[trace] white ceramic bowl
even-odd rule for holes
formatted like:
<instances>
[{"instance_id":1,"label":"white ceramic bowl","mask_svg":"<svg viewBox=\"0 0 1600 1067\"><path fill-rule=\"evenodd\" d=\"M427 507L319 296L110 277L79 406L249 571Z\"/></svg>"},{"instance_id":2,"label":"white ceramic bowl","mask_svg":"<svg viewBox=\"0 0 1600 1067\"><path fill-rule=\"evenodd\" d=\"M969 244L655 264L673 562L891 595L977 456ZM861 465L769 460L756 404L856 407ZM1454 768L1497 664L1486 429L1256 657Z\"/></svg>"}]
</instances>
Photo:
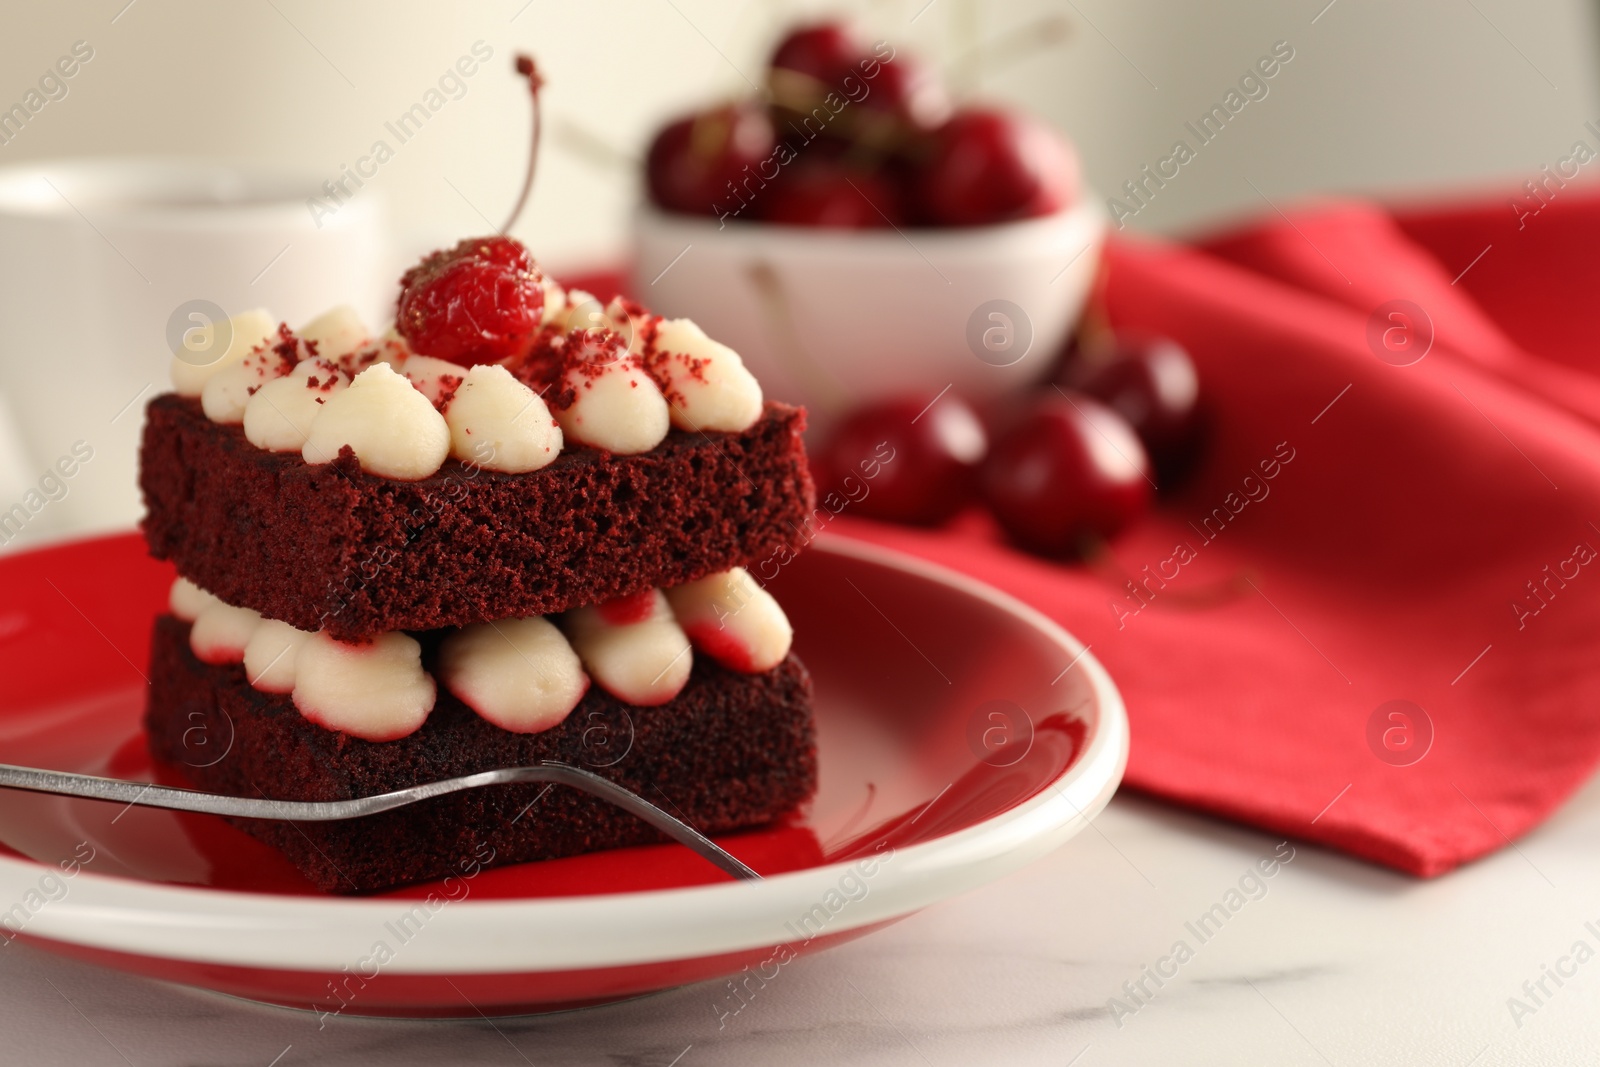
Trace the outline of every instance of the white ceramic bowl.
<instances>
[{"instance_id":1,"label":"white ceramic bowl","mask_svg":"<svg viewBox=\"0 0 1600 1067\"><path fill-rule=\"evenodd\" d=\"M770 397L807 405L814 430L822 430L847 411L867 401L913 392L935 393L947 387L973 400L985 400L1039 382L1070 332L1093 284L1106 224L1098 199L1086 194L1075 207L1052 216L989 227L868 231L823 230L672 215L645 205L635 214L634 294L661 315L693 318L712 336L739 351Z\"/></svg>"}]
</instances>

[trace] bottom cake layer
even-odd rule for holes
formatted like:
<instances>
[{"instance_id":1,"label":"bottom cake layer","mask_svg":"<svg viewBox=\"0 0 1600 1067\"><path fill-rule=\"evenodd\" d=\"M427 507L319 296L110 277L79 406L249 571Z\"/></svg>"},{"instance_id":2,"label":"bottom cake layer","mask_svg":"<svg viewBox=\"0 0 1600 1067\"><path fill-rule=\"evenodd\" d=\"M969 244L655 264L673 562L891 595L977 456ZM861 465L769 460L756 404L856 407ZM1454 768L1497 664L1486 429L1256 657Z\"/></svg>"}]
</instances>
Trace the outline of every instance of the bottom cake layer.
<instances>
[{"instance_id":1,"label":"bottom cake layer","mask_svg":"<svg viewBox=\"0 0 1600 1067\"><path fill-rule=\"evenodd\" d=\"M164 615L154 625L146 728L154 757L181 770L200 789L234 795L299 800L349 799L490 769L557 759L587 768L638 793L706 834L767 824L808 799L816 788L817 770L809 675L793 655L764 675L737 674L697 656L690 681L675 700L655 708L627 706L594 686L562 724L540 734L515 734L493 726L444 690L423 728L397 741L369 742L323 728L301 716L289 697L251 689L240 665L204 665L189 650L189 624ZM496 786L430 800L398 811L335 823L284 823L236 819L237 825L284 852L311 881L328 892L362 892L449 876L481 866L538 860L664 840L657 830L607 803L564 786Z\"/></svg>"}]
</instances>

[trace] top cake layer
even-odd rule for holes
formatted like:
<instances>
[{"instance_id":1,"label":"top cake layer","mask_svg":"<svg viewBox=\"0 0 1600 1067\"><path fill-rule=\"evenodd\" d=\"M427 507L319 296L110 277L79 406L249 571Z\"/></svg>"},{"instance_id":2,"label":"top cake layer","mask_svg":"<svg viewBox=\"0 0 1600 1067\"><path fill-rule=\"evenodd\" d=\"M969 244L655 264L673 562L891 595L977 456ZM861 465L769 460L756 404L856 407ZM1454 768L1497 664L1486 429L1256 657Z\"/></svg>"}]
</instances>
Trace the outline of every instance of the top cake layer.
<instances>
[{"instance_id":1,"label":"top cake layer","mask_svg":"<svg viewBox=\"0 0 1600 1067\"><path fill-rule=\"evenodd\" d=\"M674 431L648 453L620 456L588 448L564 450L551 465L521 475L492 471L450 460L426 478L406 482L365 472L349 447L330 463L308 464L297 454L265 451L248 442L239 427L210 422L197 400L168 394L150 402L141 457L141 484L148 510L143 529L155 557L173 560L181 574L227 601L308 631L324 630L339 640L361 640L389 630L429 630L514 617L545 615L693 580L802 548L814 498L802 446L803 411L769 401L757 423L741 433L708 434Z\"/></svg>"},{"instance_id":2,"label":"top cake layer","mask_svg":"<svg viewBox=\"0 0 1600 1067\"><path fill-rule=\"evenodd\" d=\"M606 304L544 278L520 243L499 236L469 240L426 258L402 279L395 328L375 334L348 308L336 308L294 329L256 310L187 333L171 364L175 392L151 401L141 453L146 536L155 557L174 560L181 574L227 604L343 641L555 613L679 584L760 561L803 544L814 495L801 442L804 412L768 401L738 355L687 320L667 320L623 299Z\"/></svg>"}]
</instances>

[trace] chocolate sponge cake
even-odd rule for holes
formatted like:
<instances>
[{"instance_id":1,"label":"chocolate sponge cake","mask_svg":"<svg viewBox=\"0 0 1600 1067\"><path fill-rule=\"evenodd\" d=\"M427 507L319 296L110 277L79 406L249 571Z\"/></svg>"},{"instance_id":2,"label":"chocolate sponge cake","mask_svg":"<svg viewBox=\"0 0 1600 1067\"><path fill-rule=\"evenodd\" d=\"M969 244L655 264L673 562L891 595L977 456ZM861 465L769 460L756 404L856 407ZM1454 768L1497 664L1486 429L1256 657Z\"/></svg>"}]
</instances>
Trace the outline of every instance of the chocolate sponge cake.
<instances>
[{"instance_id":1,"label":"chocolate sponge cake","mask_svg":"<svg viewBox=\"0 0 1600 1067\"><path fill-rule=\"evenodd\" d=\"M210 792L301 800L327 800L379 794L422 782L556 759L592 770L644 796L708 834L774 820L808 798L817 784L808 674L793 656L762 675L740 674L704 658L696 663L689 683L674 700L654 708L632 708L594 687L560 725L537 734L514 733L496 728L448 693L442 696L424 726L401 740L375 743L325 729L302 717L288 697L252 689L241 665L205 665L189 649L189 624L163 615L154 626L148 729L152 751ZM243 828L285 852L316 886L331 892L363 891L447 876L485 844L503 862L562 857L593 849L661 841L661 834L630 815L586 794L560 787L504 786L452 795L366 819L293 825L259 820L236 820ZM195 724L206 724L209 737L233 739L227 758L214 761L191 746Z\"/></svg>"},{"instance_id":2,"label":"chocolate sponge cake","mask_svg":"<svg viewBox=\"0 0 1600 1067\"><path fill-rule=\"evenodd\" d=\"M173 391L148 404L140 477L150 552L177 565L167 613L155 621L146 727L152 754L210 791L283 800L346 800L478 772L554 760L593 770L708 833L763 825L806 803L818 781L809 676L793 654L789 620L745 565L804 544L814 496L800 437L805 412L767 399L738 356L685 320L667 320L621 299L606 305L544 279L517 241L493 236L432 255L403 277L395 331L376 338L350 309L338 308L296 329L253 311L208 328L173 358ZM365 892L443 876L484 845L501 864L660 841L659 833L634 815L564 785L484 787L366 818L304 825L246 819L244 828L283 851L314 885L331 892ZM194 760L184 747L195 723L227 724L231 742L218 759Z\"/></svg>"},{"instance_id":3,"label":"chocolate sponge cake","mask_svg":"<svg viewBox=\"0 0 1600 1067\"><path fill-rule=\"evenodd\" d=\"M263 451L246 440L241 428L210 423L196 399L167 394L150 403L141 456L141 486L149 510L143 526L153 556L173 561L184 575L231 604L247 607L305 630L324 629L344 640L390 630L427 630L513 616L544 615L696 579L803 544L812 491L801 439L803 411L770 402L758 422L742 433L713 435L674 430L650 452L620 457L589 449L563 451L547 468L523 474L498 473L452 459L427 478L404 483L368 474L348 451L329 464L307 464L297 455Z\"/></svg>"}]
</instances>

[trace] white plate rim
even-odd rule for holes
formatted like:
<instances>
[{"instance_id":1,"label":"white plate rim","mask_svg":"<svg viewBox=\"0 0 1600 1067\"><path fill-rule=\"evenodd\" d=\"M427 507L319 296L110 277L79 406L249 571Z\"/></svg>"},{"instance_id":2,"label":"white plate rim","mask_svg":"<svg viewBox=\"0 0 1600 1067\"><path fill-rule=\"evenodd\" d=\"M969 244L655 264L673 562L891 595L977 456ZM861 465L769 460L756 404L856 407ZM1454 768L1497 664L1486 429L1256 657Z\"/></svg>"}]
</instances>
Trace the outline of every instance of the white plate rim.
<instances>
[{"instance_id":1,"label":"white plate rim","mask_svg":"<svg viewBox=\"0 0 1600 1067\"><path fill-rule=\"evenodd\" d=\"M948 568L861 541L823 533L809 549L869 562L955 588L1019 618L1060 646L1065 662L1084 672L1096 700L1084 751L1062 775L1024 803L953 834L899 849L869 877L861 877L859 860L782 874L753 883L729 883L598 896L476 901L467 896L417 917L417 900L282 896L149 883L83 870L67 882L68 893L34 912L18 933L93 950L252 969L339 972L371 959L380 940L393 950L383 973L419 975L520 973L650 964L760 949L801 940L791 925L827 898L853 870L867 889L830 915L819 931L823 937L892 920L999 878L1046 854L1079 832L1110 801L1128 760L1129 734L1124 704L1108 673L1083 644L1047 616L1007 594ZM51 868L32 860L0 855L0 902L19 901ZM410 926L395 925L410 913Z\"/></svg>"}]
</instances>

